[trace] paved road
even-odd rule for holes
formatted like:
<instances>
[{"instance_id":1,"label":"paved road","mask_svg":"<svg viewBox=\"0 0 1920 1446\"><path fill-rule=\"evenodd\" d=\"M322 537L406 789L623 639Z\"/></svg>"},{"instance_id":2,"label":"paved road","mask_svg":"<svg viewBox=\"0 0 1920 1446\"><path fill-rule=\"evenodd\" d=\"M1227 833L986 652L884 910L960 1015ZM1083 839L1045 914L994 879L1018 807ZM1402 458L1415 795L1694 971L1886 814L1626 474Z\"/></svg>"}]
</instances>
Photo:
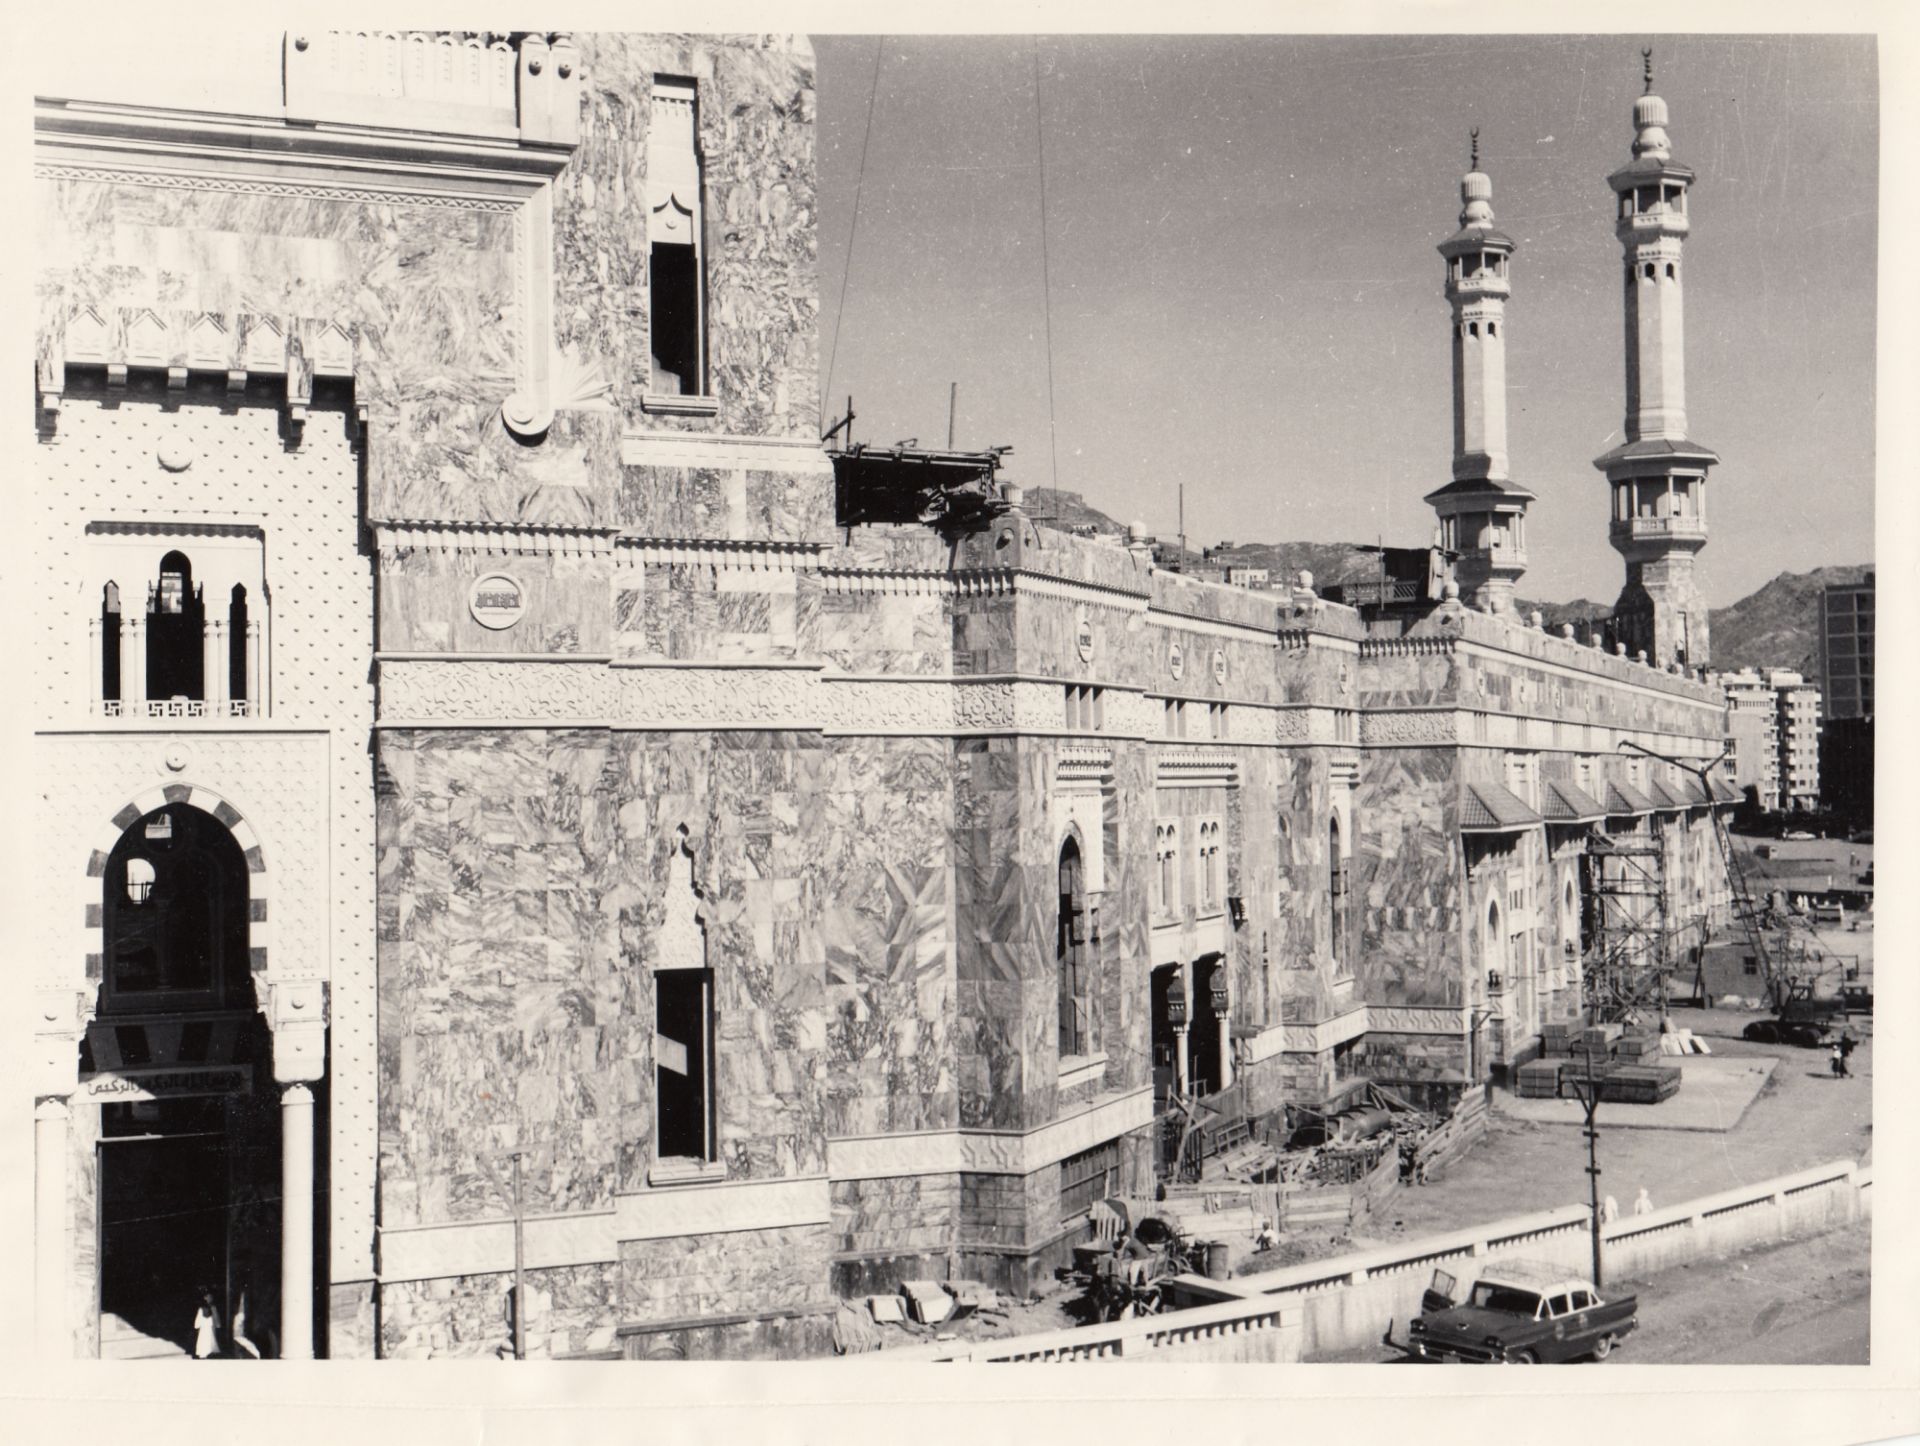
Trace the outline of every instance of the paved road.
<instances>
[{"instance_id":1,"label":"paved road","mask_svg":"<svg viewBox=\"0 0 1920 1446\"><path fill-rule=\"evenodd\" d=\"M1640 1326L1614 1358L1636 1364L1867 1364L1869 1360L1869 1221L1816 1237L1672 1269L1643 1280L1610 1282L1618 1291L1631 1290L1640 1297ZM1376 1347L1319 1358L1329 1362L1376 1362L1402 1359L1395 1353Z\"/></svg>"},{"instance_id":2,"label":"paved road","mask_svg":"<svg viewBox=\"0 0 1920 1446\"><path fill-rule=\"evenodd\" d=\"M1691 1358L1696 1363L1737 1364L1869 1364L1870 1302L1862 1297L1814 1315L1801 1316L1762 1337Z\"/></svg>"}]
</instances>

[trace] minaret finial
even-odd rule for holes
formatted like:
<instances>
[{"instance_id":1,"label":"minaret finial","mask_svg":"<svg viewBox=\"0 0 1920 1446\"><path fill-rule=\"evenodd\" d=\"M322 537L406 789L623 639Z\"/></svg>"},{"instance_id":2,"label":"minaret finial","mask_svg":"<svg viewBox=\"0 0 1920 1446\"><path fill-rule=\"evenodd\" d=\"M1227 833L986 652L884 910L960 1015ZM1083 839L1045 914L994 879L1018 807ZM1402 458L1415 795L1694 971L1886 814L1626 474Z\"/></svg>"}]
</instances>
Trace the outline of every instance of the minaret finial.
<instances>
[{"instance_id":1,"label":"minaret finial","mask_svg":"<svg viewBox=\"0 0 1920 1446\"><path fill-rule=\"evenodd\" d=\"M1652 52L1651 46L1642 49L1644 77L1644 94L1651 94L1652 83L1653 79Z\"/></svg>"},{"instance_id":2,"label":"minaret finial","mask_svg":"<svg viewBox=\"0 0 1920 1446\"><path fill-rule=\"evenodd\" d=\"M1478 160L1478 143L1479 131L1478 127L1473 127L1470 132L1471 151L1470 162L1470 170L1477 171L1479 167Z\"/></svg>"}]
</instances>

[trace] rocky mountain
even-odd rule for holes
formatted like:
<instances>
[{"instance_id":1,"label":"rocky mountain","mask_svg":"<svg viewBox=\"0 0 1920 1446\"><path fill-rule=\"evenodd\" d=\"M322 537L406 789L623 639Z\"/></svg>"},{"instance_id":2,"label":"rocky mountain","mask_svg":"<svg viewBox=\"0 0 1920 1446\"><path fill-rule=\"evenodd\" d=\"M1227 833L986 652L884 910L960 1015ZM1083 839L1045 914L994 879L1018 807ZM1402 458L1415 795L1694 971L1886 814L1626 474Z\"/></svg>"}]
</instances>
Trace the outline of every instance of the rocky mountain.
<instances>
[{"instance_id":1,"label":"rocky mountain","mask_svg":"<svg viewBox=\"0 0 1920 1446\"><path fill-rule=\"evenodd\" d=\"M1805 573L1782 573L1755 592L1728 607L1711 610L1710 619L1713 666L1728 670L1746 667L1797 669L1810 678L1818 678L1818 637L1821 591L1830 584L1860 582L1873 566L1867 565L1821 567Z\"/></svg>"},{"instance_id":2,"label":"rocky mountain","mask_svg":"<svg viewBox=\"0 0 1920 1446\"><path fill-rule=\"evenodd\" d=\"M1025 488L1023 507L1027 514L1036 521L1064 530L1079 526L1093 526L1102 531L1124 534L1125 524L1117 521L1085 503L1082 494L1073 491L1044 487Z\"/></svg>"}]
</instances>

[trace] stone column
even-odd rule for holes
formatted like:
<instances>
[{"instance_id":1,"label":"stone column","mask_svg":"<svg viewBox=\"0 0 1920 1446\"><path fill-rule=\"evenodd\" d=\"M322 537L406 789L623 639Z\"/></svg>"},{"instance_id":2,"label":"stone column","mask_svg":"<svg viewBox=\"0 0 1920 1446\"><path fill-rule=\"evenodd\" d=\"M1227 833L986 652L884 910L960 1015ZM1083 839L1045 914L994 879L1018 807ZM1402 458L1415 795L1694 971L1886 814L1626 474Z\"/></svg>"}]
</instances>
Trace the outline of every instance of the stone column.
<instances>
[{"instance_id":1,"label":"stone column","mask_svg":"<svg viewBox=\"0 0 1920 1446\"><path fill-rule=\"evenodd\" d=\"M143 715L145 711L147 661L146 656L146 617L139 613L123 614L121 629L121 695L124 712L130 715Z\"/></svg>"},{"instance_id":2,"label":"stone column","mask_svg":"<svg viewBox=\"0 0 1920 1446\"><path fill-rule=\"evenodd\" d=\"M261 644L262 621L250 617L247 622L246 639L246 697L248 701L248 712L250 716L261 716L266 712L264 680L261 668L262 649ZM250 599L250 607L254 605Z\"/></svg>"},{"instance_id":3,"label":"stone column","mask_svg":"<svg viewBox=\"0 0 1920 1446\"><path fill-rule=\"evenodd\" d=\"M42 1097L35 1108L35 1336L39 1355L48 1359L65 1359L72 1355L66 1299L69 1256L68 1140L69 1136L69 1104L65 1096Z\"/></svg>"},{"instance_id":4,"label":"stone column","mask_svg":"<svg viewBox=\"0 0 1920 1446\"><path fill-rule=\"evenodd\" d=\"M1176 1058L1175 1075L1177 1089L1183 1094L1190 1089L1188 1025L1181 1025L1175 1029Z\"/></svg>"},{"instance_id":5,"label":"stone column","mask_svg":"<svg viewBox=\"0 0 1920 1446\"><path fill-rule=\"evenodd\" d=\"M1222 1015L1217 1021L1220 1067L1220 1087L1223 1091L1233 1084L1233 1067L1231 1049L1230 1019Z\"/></svg>"},{"instance_id":6,"label":"stone column","mask_svg":"<svg viewBox=\"0 0 1920 1446\"><path fill-rule=\"evenodd\" d=\"M287 1084L281 1095L282 1155L281 1298L280 1357L289 1360L313 1359L314 1142L313 1093L306 1083Z\"/></svg>"},{"instance_id":7,"label":"stone column","mask_svg":"<svg viewBox=\"0 0 1920 1446\"><path fill-rule=\"evenodd\" d=\"M209 716L225 715L229 684L230 656L228 645L229 625L225 619L207 619L203 625L203 699Z\"/></svg>"}]
</instances>

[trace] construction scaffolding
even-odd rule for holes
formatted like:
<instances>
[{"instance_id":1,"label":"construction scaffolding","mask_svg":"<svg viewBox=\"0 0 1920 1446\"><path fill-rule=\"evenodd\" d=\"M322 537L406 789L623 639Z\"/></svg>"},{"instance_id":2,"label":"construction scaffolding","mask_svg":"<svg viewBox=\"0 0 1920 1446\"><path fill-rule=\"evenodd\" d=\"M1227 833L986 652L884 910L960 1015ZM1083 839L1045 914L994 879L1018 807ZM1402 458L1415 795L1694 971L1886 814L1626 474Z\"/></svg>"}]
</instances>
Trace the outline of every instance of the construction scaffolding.
<instances>
[{"instance_id":1,"label":"construction scaffolding","mask_svg":"<svg viewBox=\"0 0 1920 1446\"><path fill-rule=\"evenodd\" d=\"M1584 1007L1590 1024L1621 1022L1653 1012L1665 1020L1673 940L1668 926L1665 849L1657 835L1612 835L1594 829L1587 838L1592 933L1583 971Z\"/></svg>"}]
</instances>

